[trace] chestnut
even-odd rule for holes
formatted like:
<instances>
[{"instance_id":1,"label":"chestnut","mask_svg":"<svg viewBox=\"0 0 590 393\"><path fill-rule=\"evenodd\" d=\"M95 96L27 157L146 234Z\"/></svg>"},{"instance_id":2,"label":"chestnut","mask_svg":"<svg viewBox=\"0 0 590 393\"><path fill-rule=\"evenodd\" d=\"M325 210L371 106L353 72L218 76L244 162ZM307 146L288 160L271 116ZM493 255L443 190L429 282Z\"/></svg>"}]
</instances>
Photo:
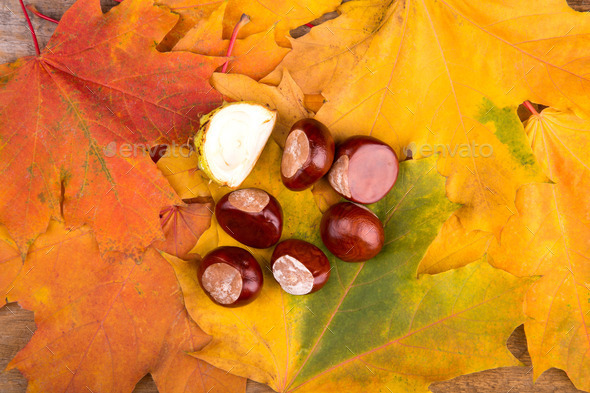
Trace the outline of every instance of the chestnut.
<instances>
[{"instance_id":1,"label":"chestnut","mask_svg":"<svg viewBox=\"0 0 590 393\"><path fill-rule=\"evenodd\" d=\"M349 202L341 202L329 208L323 215L320 226L321 236L324 244L335 256L344 261L349 262L360 262L368 260L376 256L382 249L384 242L384 229L382 224L378 217L366 207Z\"/></svg>"},{"instance_id":2,"label":"chestnut","mask_svg":"<svg viewBox=\"0 0 590 393\"><path fill-rule=\"evenodd\" d=\"M294 239L289 239L279 243L276 247L271 258L271 268L275 279L281 286L284 291L293 295L303 295L315 292L322 288L329 278L331 268L327 257L319 248L312 244L302 240Z\"/></svg>"},{"instance_id":3,"label":"chestnut","mask_svg":"<svg viewBox=\"0 0 590 393\"><path fill-rule=\"evenodd\" d=\"M168 145L156 145L149 149L149 154L153 162L156 163L166 154L168 149Z\"/></svg>"},{"instance_id":4,"label":"chestnut","mask_svg":"<svg viewBox=\"0 0 590 393\"><path fill-rule=\"evenodd\" d=\"M328 179L335 191L345 198L357 203L368 204L379 201L390 191L397 179L399 165L397 156L390 146L375 138L368 136L355 136L348 139L338 146L335 157L335 161L328 175Z\"/></svg>"},{"instance_id":5,"label":"chestnut","mask_svg":"<svg viewBox=\"0 0 590 393\"><path fill-rule=\"evenodd\" d=\"M329 171L334 159L335 147L334 139L326 126L315 119L310 118L306 118L296 122L291 128L286 140L281 163L281 175L284 185L291 190L296 191L300 191L308 188L318 181Z\"/></svg>"},{"instance_id":6,"label":"chestnut","mask_svg":"<svg viewBox=\"0 0 590 393\"><path fill-rule=\"evenodd\" d=\"M238 247L224 246L211 251L202 259L197 272L199 283L210 299L221 306L234 307L245 305L253 301L260 293L263 283L263 274L260 266L255 258L247 251Z\"/></svg>"},{"instance_id":7,"label":"chestnut","mask_svg":"<svg viewBox=\"0 0 590 393\"><path fill-rule=\"evenodd\" d=\"M215 209L216 218L221 227L236 240L248 246L256 248L269 248L278 242L281 236L283 223L282 209L278 201L274 197L263 190L255 188L247 188L230 192L222 197L218 202Z\"/></svg>"}]
</instances>

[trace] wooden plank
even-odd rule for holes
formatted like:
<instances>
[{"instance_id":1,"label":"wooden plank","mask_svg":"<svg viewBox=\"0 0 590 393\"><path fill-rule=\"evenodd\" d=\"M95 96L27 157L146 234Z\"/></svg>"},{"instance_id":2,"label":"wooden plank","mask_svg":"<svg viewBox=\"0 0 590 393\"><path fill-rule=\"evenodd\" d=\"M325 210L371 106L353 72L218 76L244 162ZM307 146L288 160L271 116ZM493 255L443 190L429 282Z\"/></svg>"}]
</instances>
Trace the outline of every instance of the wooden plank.
<instances>
[{"instance_id":1,"label":"wooden plank","mask_svg":"<svg viewBox=\"0 0 590 393\"><path fill-rule=\"evenodd\" d=\"M449 381L438 382L431 385L431 391L438 393L472 392L483 393L501 392L524 393L581 392L574 387L563 370L549 369L533 385L531 362L526 346L526 338L522 325L514 331L507 344L510 351L523 363L524 367L505 367L462 376ZM30 34L24 20L18 0L0 0L0 63L13 61L20 57L34 54L34 48ZM17 304L13 303L0 309L0 371L4 369L9 362L16 354L31 338L35 329L35 325L32 312L21 309ZM28 383L16 369L6 372L0 372L0 393L24 393ZM55 19L59 19L75 0L35 0L34 3L39 11ZM55 28L53 23L36 18L31 18L41 46L45 46ZM147 375L137 385L134 391L138 393L156 393L157 389L151 377ZM247 393L268 393L273 391L264 385L249 380ZM571 7L579 11L590 11L590 0L568 0ZM109 9L117 3L113 0L101 0L103 12ZM303 27L294 32L297 36L306 33L309 28Z\"/></svg>"}]
</instances>

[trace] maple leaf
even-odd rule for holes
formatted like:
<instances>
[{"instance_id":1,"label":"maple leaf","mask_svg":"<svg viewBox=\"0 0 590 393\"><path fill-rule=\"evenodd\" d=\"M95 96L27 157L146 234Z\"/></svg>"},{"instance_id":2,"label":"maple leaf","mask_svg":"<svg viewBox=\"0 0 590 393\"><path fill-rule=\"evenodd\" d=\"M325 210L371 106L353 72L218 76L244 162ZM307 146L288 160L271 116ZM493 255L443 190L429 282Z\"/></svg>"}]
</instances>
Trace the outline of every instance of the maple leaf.
<instances>
[{"instance_id":1,"label":"maple leaf","mask_svg":"<svg viewBox=\"0 0 590 393\"><path fill-rule=\"evenodd\" d=\"M543 180L515 116L509 116L526 99L563 109L572 109L586 116L590 116L590 106L585 93L590 86L586 73L590 51L587 41L590 30L590 19L568 7L565 1L546 1L537 8L522 0L504 4L493 1L478 2L477 7L455 0L438 1L409 1L349 2L340 7L341 16L317 27L300 39L292 41L293 49L284 59L277 72L287 68L306 94L321 92L328 100L315 117L328 125L338 138L360 133L371 134L390 143L403 160L410 145L417 159L442 149L438 171L448 177L447 194L451 200L464 205L457 214L465 230L493 232L497 236L511 213L517 188L523 184ZM467 157L455 153L458 146L489 146L490 157L477 157L472 147ZM262 81L276 82L276 73Z\"/></svg>"},{"instance_id":2,"label":"maple leaf","mask_svg":"<svg viewBox=\"0 0 590 393\"><path fill-rule=\"evenodd\" d=\"M265 76L275 68L289 51L289 49L280 47L276 44L273 34L261 32L236 41L231 55L229 72L245 75L258 80ZM209 18L201 20L197 25L187 32L174 47L172 51L189 51L204 55L219 56L225 56L231 40L222 40L222 22L227 3L223 3Z\"/></svg>"},{"instance_id":3,"label":"maple leaf","mask_svg":"<svg viewBox=\"0 0 590 393\"><path fill-rule=\"evenodd\" d=\"M525 185L518 191L516 203L519 212L512 216L503 230L499 245L492 246L489 252L491 264L519 276L542 275L526 294L525 311L530 318L525 324L529 351L533 362L535 378L552 366L565 370L578 389L590 390L590 293L590 200L585 196L590 187L590 161L587 152L590 141L590 121L581 119L570 113L549 108L530 118L526 124L526 131L534 152L553 184L537 184Z\"/></svg>"},{"instance_id":4,"label":"maple leaf","mask_svg":"<svg viewBox=\"0 0 590 393\"><path fill-rule=\"evenodd\" d=\"M158 45L158 50L165 52L170 51L178 42L189 31L200 21L210 18L212 14L224 4L227 0L160 0L155 3L169 7L175 13L179 15L179 19L172 29L166 35Z\"/></svg>"},{"instance_id":5,"label":"maple leaf","mask_svg":"<svg viewBox=\"0 0 590 393\"><path fill-rule=\"evenodd\" d=\"M183 259L189 259L193 257L190 253L197 243L201 235L210 225L210 220L214 206L208 184L209 180L198 168L198 160L195 151L185 146L166 146L162 157L157 160L157 166L175 191L182 199L183 205L173 205L164 207L160 213L161 224L166 240L154 242L153 247Z\"/></svg>"},{"instance_id":6,"label":"maple leaf","mask_svg":"<svg viewBox=\"0 0 590 393\"><path fill-rule=\"evenodd\" d=\"M188 259L190 251L195 247L200 236L210 225L210 219L214 205L212 203L196 198L193 200L182 200L188 205L184 206L170 206L163 209L161 213L161 223L166 237L166 241L154 243L154 247L158 249L183 259Z\"/></svg>"},{"instance_id":7,"label":"maple leaf","mask_svg":"<svg viewBox=\"0 0 590 393\"><path fill-rule=\"evenodd\" d=\"M225 38L230 36L234 26L243 13L253 16L252 21L240 31L239 38L243 38L256 33L274 31L275 39L279 45L289 47L289 31L334 10L340 4L341 0L287 0L283 1L265 0L228 0L228 3L223 23L223 33Z\"/></svg>"},{"instance_id":8,"label":"maple leaf","mask_svg":"<svg viewBox=\"0 0 590 393\"><path fill-rule=\"evenodd\" d=\"M148 248L139 264L121 254L111 264L101 258L95 238L87 226L70 230L60 223L52 222L47 232L39 237L31 247L21 274L7 296L10 301L18 301L21 306L34 311L37 329L30 342L9 364L9 368L18 368L29 380L29 392L80 392L85 390L105 392L129 392L146 373L151 372L161 392L191 391L204 393L216 385L219 391L236 392L245 391L245 379L234 377L186 355L185 351L198 350L209 342L210 337L203 333L187 315L173 270L157 251ZM203 383L193 384L193 378L200 378Z\"/></svg>"},{"instance_id":9,"label":"maple leaf","mask_svg":"<svg viewBox=\"0 0 590 393\"><path fill-rule=\"evenodd\" d=\"M296 39L290 38L289 42L293 52L289 53L275 70L261 81L273 85L278 84L285 69L290 72L297 83L306 94L314 94L321 93L332 83L346 78L370 45L372 32L378 30L382 21L386 17L392 1L363 2L355 1L349 1L339 6L337 10L340 15L336 19L322 23L311 30L305 35ZM352 48L349 52L345 47Z\"/></svg>"},{"instance_id":10,"label":"maple leaf","mask_svg":"<svg viewBox=\"0 0 590 393\"><path fill-rule=\"evenodd\" d=\"M342 0L285 0L281 1L265 0L220 0L214 1L192 0L162 0L158 2L166 5L181 15L181 20L171 33L163 50L169 50L193 27L205 16L213 12L212 8L225 7L222 29L224 39L229 39L236 24L240 19L242 14L246 14L252 17L250 23L242 28L238 36L241 39L261 32L269 35L274 38L279 45L285 47L290 47L288 36L290 30L307 23L320 17L324 14L335 10Z\"/></svg>"},{"instance_id":11,"label":"maple leaf","mask_svg":"<svg viewBox=\"0 0 590 393\"><path fill-rule=\"evenodd\" d=\"M209 180L198 167L198 158L195 151L185 146L176 147L172 146L167 146L167 151L165 155L157 161L157 167L162 173L168 181L179 197L183 199L204 198L210 197L211 195L208 185Z\"/></svg>"},{"instance_id":12,"label":"maple leaf","mask_svg":"<svg viewBox=\"0 0 590 393\"><path fill-rule=\"evenodd\" d=\"M240 378L219 369L203 361L197 361L186 353L192 348L197 349L201 347L203 332L187 315L187 311L183 309L171 326L166 339L158 355L160 360L151 372L159 392L164 393L185 393L190 392L209 393L213 392L230 393L246 392L246 379Z\"/></svg>"},{"instance_id":13,"label":"maple leaf","mask_svg":"<svg viewBox=\"0 0 590 393\"><path fill-rule=\"evenodd\" d=\"M495 237L491 233L477 230L473 231L469 231L464 228L456 215L452 215L445 223L440 231L429 247L426 253L420 262L418 269L418 274L435 274L462 267L470 263L480 260L486 253L490 245L495 243Z\"/></svg>"},{"instance_id":14,"label":"maple leaf","mask_svg":"<svg viewBox=\"0 0 590 393\"><path fill-rule=\"evenodd\" d=\"M197 263L187 263L172 256L164 256L173 264L182 287L188 311L205 331L213 335L211 343L193 355L219 367L264 383L281 392L294 391L310 392L327 391L365 392L389 389L393 391L426 391L431 381L449 378L459 374L496 366L518 364L505 348L505 341L515 327L523 321L521 302L529 281L517 278L480 262L455 271L416 279L416 268L422 254L443 223L456 207L445 198L444 178L437 174L434 158L401 163L398 184L384 200L371 207L386 224L386 246L378 257L365 263L346 263L331 257L332 277L321 291L307 296L291 296L282 291L270 273L269 250L250 250L262 262L265 281L260 297L253 303L237 309L222 308L209 301L196 280ZM310 191L292 192L282 186L276 163L281 150L271 142L243 187L260 187L277 197L285 213L283 238L301 238L323 247L319 238L320 215ZM211 236L202 235L195 251L202 252L218 245L240 245L212 222ZM227 189L211 189L214 199L220 198Z\"/></svg>"},{"instance_id":15,"label":"maple leaf","mask_svg":"<svg viewBox=\"0 0 590 393\"><path fill-rule=\"evenodd\" d=\"M0 193L0 220L7 228L23 255L34 238L46 230L50 218L62 220L73 226L91 225L102 252L123 251L138 258L143 248L162 236L158 215L161 207L180 202L144 151L157 142L184 141L198 126L198 114L209 110L221 103L221 96L208 85L209 75L225 60L185 53L161 53L156 50L157 43L175 23L178 17L162 8L140 0L126 1L103 16L98 0L80 0L66 13L41 56L26 58L0 68L0 111L3 121L0 127L0 172L10 177Z\"/></svg>"}]
</instances>

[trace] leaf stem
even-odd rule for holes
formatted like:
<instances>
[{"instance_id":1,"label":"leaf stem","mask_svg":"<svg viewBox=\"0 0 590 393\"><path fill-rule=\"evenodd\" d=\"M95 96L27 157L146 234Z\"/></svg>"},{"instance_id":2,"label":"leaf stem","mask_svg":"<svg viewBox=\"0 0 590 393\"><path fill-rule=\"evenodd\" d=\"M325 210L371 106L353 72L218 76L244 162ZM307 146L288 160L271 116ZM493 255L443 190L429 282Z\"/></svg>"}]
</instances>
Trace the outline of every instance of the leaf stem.
<instances>
[{"instance_id":1,"label":"leaf stem","mask_svg":"<svg viewBox=\"0 0 590 393\"><path fill-rule=\"evenodd\" d=\"M168 222L173 215L175 215L178 210L178 207L174 206L169 210L166 212L168 213L167 216L162 220L161 218L161 227L163 228Z\"/></svg>"},{"instance_id":2,"label":"leaf stem","mask_svg":"<svg viewBox=\"0 0 590 393\"><path fill-rule=\"evenodd\" d=\"M534 107L530 101L527 100L523 102L523 104L533 115L538 116L539 114L537 110Z\"/></svg>"},{"instance_id":3,"label":"leaf stem","mask_svg":"<svg viewBox=\"0 0 590 393\"><path fill-rule=\"evenodd\" d=\"M225 57L229 57L231 54L240 29L245 25L250 22L250 18L247 14L242 14L239 22L235 26L232 32L227 52ZM226 73L229 64L229 60L224 63L221 73Z\"/></svg>"},{"instance_id":4,"label":"leaf stem","mask_svg":"<svg viewBox=\"0 0 590 393\"><path fill-rule=\"evenodd\" d=\"M41 55L40 54L40 51L38 42L37 37L26 9L23 0L19 0L22 9L29 27L33 40L37 56Z\"/></svg>"},{"instance_id":5,"label":"leaf stem","mask_svg":"<svg viewBox=\"0 0 590 393\"><path fill-rule=\"evenodd\" d=\"M32 4L27 4L26 7L28 10L38 17L54 23L58 25L59 21L50 17L47 16L38 11L34 5Z\"/></svg>"}]
</instances>

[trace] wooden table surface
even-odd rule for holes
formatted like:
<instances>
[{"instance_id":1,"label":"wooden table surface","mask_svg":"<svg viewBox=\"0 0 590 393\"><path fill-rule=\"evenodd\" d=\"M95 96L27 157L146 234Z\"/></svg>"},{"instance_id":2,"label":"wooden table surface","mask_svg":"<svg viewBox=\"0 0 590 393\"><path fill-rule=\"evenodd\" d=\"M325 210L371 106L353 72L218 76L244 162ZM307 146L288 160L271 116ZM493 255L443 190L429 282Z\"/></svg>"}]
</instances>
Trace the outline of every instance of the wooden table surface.
<instances>
[{"instance_id":1,"label":"wooden table surface","mask_svg":"<svg viewBox=\"0 0 590 393\"><path fill-rule=\"evenodd\" d=\"M507 342L508 349L523 363L525 367L505 367L462 376L449 381L435 383L429 388L434 392L485 393L489 392L512 393L559 393L582 392L576 389L562 370L551 369L542 374L533 385L531 361L527 350L524 330L521 325L514 332ZM19 4L17 0L0 0L0 63L9 62L23 56L34 54L34 47ZM32 312L22 309L14 302L0 309L0 370L4 370L7 364L30 339L36 329ZM8 372L0 372L0 393L25 393L27 382L16 369ZM57 20L74 1L70 0L29 0L43 13ZM44 47L56 27L53 23L36 18L31 19L39 40L40 47ZM143 393L154 393L158 390L149 374L138 383L134 392ZM248 393L272 392L270 388L249 380L247 388ZM590 0L568 0L571 7L580 11L590 10ZM104 12L117 3L113 0L101 0ZM533 0L530 7L534 7Z\"/></svg>"}]
</instances>

